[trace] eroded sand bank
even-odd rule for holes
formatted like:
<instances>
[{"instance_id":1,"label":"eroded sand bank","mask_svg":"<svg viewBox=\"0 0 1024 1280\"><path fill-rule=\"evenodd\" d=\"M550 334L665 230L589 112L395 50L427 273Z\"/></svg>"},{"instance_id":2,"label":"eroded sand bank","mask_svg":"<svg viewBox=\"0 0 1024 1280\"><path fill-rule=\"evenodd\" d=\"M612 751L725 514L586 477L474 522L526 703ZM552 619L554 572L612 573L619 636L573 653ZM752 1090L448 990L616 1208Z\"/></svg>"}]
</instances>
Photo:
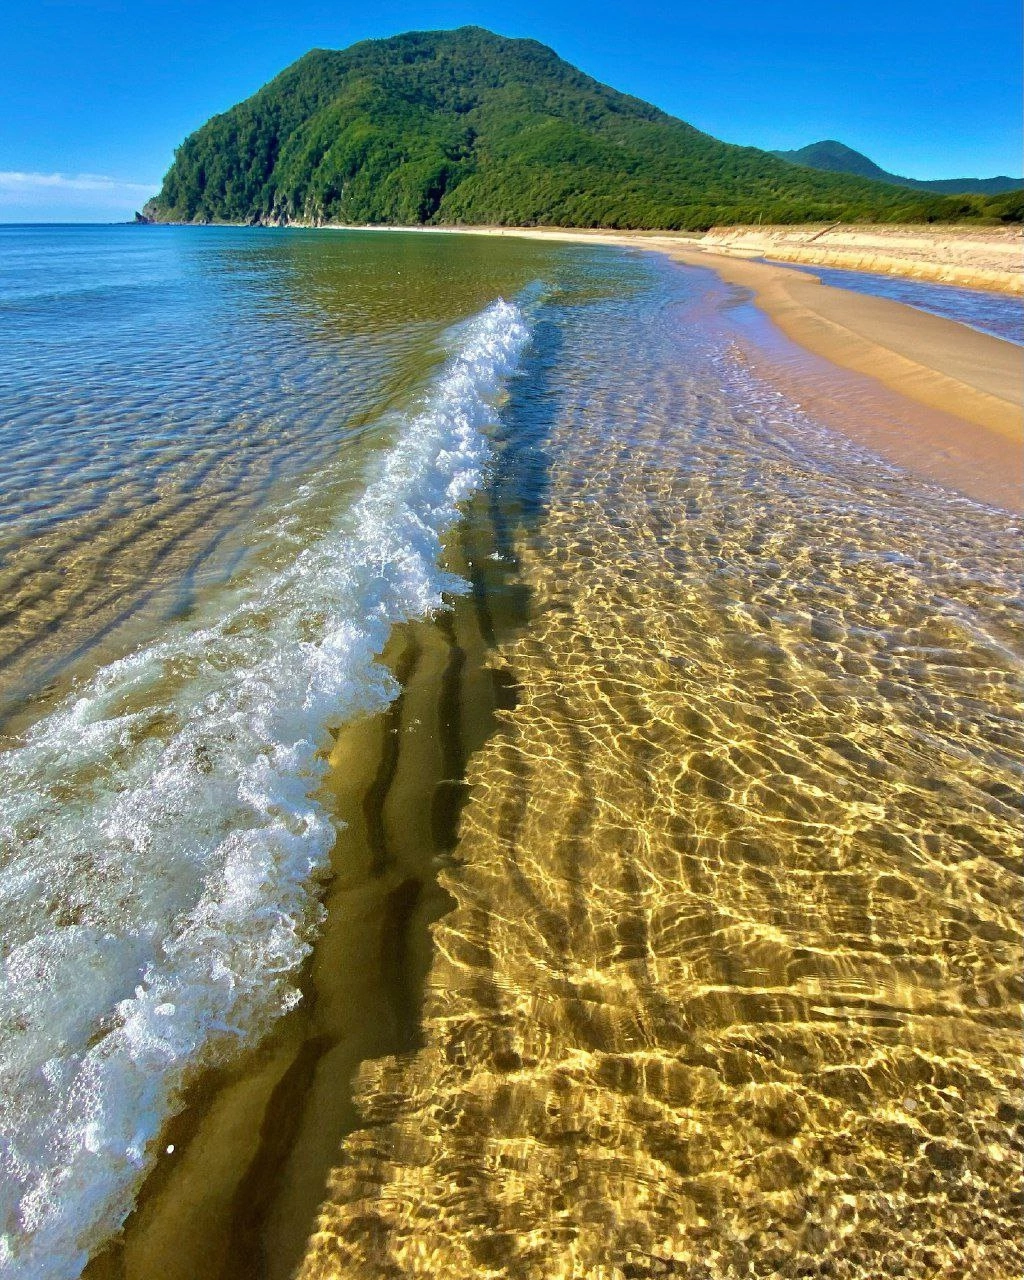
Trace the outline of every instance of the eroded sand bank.
<instances>
[{"instance_id":1,"label":"eroded sand bank","mask_svg":"<svg viewBox=\"0 0 1024 1280\"><path fill-rule=\"evenodd\" d=\"M1024 235L1019 228L972 228L964 226L916 227L838 225L713 228L701 241L707 249L718 252L837 267L908 277L960 286L1024 294Z\"/></svg>"}]
</instances>

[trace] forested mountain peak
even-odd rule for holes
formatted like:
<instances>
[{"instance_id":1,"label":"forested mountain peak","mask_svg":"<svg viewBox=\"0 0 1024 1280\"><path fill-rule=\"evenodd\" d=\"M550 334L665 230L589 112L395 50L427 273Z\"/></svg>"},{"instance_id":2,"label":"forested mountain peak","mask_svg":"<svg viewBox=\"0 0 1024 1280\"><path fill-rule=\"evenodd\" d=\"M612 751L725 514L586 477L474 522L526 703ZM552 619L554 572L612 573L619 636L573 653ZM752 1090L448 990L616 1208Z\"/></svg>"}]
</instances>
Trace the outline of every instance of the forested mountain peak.
<instances>
[{"instance_id":1,"label":"forested mountain peak","mask_svg":"<svg viewBox=\"0 0 1024 1280\"><path fill-rule=\"evenodd\" d=\"M865 155L835 140L830 139L808 145L797 150L770 152L775 156L793 163L824 171L845 173L920 190L941 193L968 193L999 194L1024 189L1024 180L1002 175L989 178L962 178L921 180L900 176L884 170Z\"/></svg>"},{"instance_id":2,"label":"forested mountain peak","mask_svg":"<svg viewBox=\"0 0 1024 1280\"><path fill-rule=\"evenodd\" d=\"M601 84L534 40L504 38L477 26L450 31L416 32L356 44L344 50L312 50L244 102L211 120L182 143L160 193L145 212L157 220L195 221L425 224L481 223L701 229L715 223L805 221L862 218L897 220L991 214L990 208L923 198L899 188L794 166L759 150L725 144L647 103Z\"/></svg>"}]
</instances>

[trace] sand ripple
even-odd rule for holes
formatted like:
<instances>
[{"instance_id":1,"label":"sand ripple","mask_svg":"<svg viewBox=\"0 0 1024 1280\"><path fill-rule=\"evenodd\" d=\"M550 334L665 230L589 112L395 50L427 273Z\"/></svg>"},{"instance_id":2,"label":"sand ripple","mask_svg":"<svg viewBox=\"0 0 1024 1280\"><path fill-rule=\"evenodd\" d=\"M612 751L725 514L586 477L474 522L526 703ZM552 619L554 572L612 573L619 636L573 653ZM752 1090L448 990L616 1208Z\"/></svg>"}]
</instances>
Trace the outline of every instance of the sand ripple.
<instances>
[{"instance_id":1,"label":"sand ripple","mask_svg":"<svg viewBox=\"0 0 1024 1280\"><path fill-rule=\"evenodd\" d=\"M1009 531L994 512L943 498L821 436L722 358L716 382L685 373L694 340L648 315L649 358L629 350L638 334L592 335L608 362L598 391L557 387L546 519L518 547L532 602L532 626L500 653L519 695L468 770L471 793L452 867L440 877L457 906L438 924L419 1051L363 1064L356 1089L364 1123L344 1142L300 1277L567 1277L893 1276L1011 1278L1024 1264L1019 1225L1021 924L1021 629Z\"/></svg>"}]
</instances>

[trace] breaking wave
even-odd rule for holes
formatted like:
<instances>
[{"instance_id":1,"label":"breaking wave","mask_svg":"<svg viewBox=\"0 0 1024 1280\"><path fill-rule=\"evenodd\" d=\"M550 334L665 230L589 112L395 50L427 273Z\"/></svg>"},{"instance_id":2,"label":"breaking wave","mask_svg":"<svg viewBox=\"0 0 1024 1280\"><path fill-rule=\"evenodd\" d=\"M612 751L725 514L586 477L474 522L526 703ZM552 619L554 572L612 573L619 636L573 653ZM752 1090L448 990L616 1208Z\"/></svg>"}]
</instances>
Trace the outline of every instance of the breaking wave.
<instances>
[{"instance_id":1,"label":"breaking wave","mask_svg":"<svg viewBox=\"0 0 1024 1280\"><path fill-rule=\"evenodd\" d=\"M430 613L465 584L439 567L441 539L484 474L497 399L528 338L526 320L517 305L499 300L455 332L451 353L417 407L401 420L357 502L283 567L236 585L218 617L177 625L156 642L108 666L0 758L0 910L4 926L0 994L0 1267L6 1275L54 1280L77 1276L96 1247L120 1227L155 1156L154 1143L195 1069L223 1059L297 1002L296 973L309 951L318 919L317 878L335 838L331 818L315 799L328 727L386 704L397 692L392 676L376 661L394 624Z\"/></svg>"}]
</instances>

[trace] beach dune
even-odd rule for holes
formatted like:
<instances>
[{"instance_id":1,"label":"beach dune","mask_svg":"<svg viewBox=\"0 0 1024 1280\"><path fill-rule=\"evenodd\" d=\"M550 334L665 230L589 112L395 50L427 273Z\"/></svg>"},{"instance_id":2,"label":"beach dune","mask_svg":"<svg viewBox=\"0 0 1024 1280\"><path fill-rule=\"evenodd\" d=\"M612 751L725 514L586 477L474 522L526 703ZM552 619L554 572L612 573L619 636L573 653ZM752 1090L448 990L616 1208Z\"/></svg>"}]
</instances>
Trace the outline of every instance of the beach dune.
<instances>
[{"instance_id":1,"label":"beach dune","mask_svg":"<svg viewBox=\"0 0 1024 1280\"><path fill-rule=\"evenodd\" d=\"M978 228L958 226L923 227L911 226L862 226L839 224L831 225L714 228L702 239L703 248L723 253L768 257L780 261L846 268L1016 294L1024 293L1024 239L1019 228Z\"/></svg>"}]
</instances>

